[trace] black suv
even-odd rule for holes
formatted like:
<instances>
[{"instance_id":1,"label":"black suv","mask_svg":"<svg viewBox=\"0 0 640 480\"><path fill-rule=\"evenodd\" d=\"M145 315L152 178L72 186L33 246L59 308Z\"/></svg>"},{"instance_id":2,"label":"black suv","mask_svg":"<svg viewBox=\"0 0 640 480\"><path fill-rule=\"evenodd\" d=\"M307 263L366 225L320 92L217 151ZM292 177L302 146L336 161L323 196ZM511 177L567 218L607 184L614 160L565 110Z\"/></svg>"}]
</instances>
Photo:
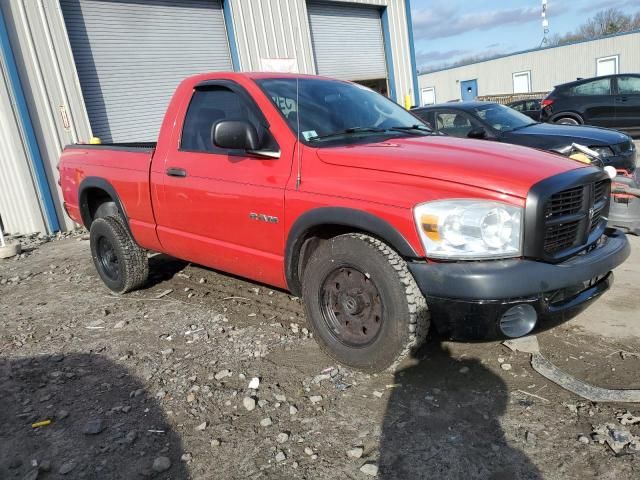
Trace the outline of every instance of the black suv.
<instances>
[{"instance_id":1,"label":"black suv","mask_svg":"<svg viewBox=\"0 0 640 480\"><path fill-rule=\"evenodd\" d=\"M541 120L544 122L577 125L585 124L618 129L636 135L640 135L640 74L618 74L587 79L583 79L557 86L542 102Z\"/></svg>"}]
</instances>

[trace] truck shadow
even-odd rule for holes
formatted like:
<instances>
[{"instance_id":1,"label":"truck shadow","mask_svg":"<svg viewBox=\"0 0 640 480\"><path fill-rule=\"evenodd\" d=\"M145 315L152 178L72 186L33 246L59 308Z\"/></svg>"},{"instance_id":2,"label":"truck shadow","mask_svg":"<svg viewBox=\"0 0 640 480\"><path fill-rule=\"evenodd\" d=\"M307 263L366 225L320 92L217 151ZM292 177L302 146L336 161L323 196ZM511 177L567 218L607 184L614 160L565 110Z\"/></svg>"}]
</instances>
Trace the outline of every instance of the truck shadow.
<instances>
[{"instance_id":1,"label":"truck shadow","mask_svg":"<svg viewBox=\"0 0 640 480\"><path fill-rule=\"evenodd\" d=\"M415 364L396 373L394 389L389 401L383 424L380 445L379 478L386 480L406 480L439 478L456 479L542 479L542 475L525 454L509 445L498 419L505 412L508 399L508 388L502 380L476 360L452 358L446 348L438 340L433 340L421 350Z\"/></svg>"},{"instance_id":2,"label":"truck shadow","mask_svg":"<svg viewBox=\"0 0 640 480\"><path fill-rule=\"evenodd\" d=\"M149 258L149 277L147 283L142 288L142 290L152 288L158 284L171 279L178 273L185 269L190 263L165 254L155 254Z\"/></svg>"},{"instance_id":3,"label":"truck shadow","mask_svg":"<svg viewBox=\"0 0 640 480\"><path fill-rule=\"evenodd\" d=\"M190 475L181 458L183 452L180 437L171 428L159 403L148 395L140 381L124 368L99 355L91 354L60 354L36 357L0 359L0 478L36 479L81 478L126 478L189 479ZM33 427L33 423L51 420L51 424Z\"/></svg>"}]
</instances>

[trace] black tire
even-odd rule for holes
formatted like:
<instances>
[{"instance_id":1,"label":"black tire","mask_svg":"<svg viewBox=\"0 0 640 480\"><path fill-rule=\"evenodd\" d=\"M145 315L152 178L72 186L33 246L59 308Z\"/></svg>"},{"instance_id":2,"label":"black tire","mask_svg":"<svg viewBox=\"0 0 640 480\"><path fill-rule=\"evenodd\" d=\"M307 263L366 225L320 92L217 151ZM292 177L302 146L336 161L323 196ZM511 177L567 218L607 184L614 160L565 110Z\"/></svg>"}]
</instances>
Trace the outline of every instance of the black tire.
<instances>
[{"instance_id":1,"label":"black tire","mask_svg":"<svg viewBox=\"0 0 640 480\"><path fill-rule=\"evenodd\" d=\"M429 326L429 317L426 303L403 259L384 242L364 234L345 234L326 241L314 251L305 269L302 288L306 314L314 337L323 351L341 363L357 369L373 372L396 366L408 353L416 351L425 341Z\"/></svg>"},{"instance_id":2,"label":"black tire","mask_svg":"<svg viewBox=\"0 0 640 480\"><path fill-rule=\"evenodd\" d=\"M572 117L560 117L554 121L554 123L564 125L581 125L580 121Z\"/></svg>"},{"instance_id":3,"label":"black tire","mask_svg":"<svg viewBox=\"0 0 640 480\"><path fill-rule=\"evenodd\" d=\"M99 275L108 288L117 293L122 294L140 287L146 282L148 275L148 262L146 254L134 241L125 226L120 216L107 216L93 221L90 230L90 244L93 261Z\"/></svg>"}]
</instances>

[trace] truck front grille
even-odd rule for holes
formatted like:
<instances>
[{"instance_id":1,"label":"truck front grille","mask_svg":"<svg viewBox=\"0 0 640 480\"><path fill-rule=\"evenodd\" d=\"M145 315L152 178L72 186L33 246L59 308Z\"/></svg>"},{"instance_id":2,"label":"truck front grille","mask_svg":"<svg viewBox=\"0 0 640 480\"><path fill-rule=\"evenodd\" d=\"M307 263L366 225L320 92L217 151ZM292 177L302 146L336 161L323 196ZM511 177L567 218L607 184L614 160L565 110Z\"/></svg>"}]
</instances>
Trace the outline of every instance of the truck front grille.
<instances>
[{"instance_id":1,"label":"truck front grille","mask_svg":"<svg viewBox=\"0 0 640 480\"><path fill-rule=\"evenodd\" d=\"M569 248L575 245L578 231L579 229L579 221L574 221L550 226L547 227L544 242L544 248L546 253L555 253L564 249Z\"/></svg>"},{"instance_id":2,"label":"truck front grille","mask_svg":"<svg viewBox=\"0 0 640 480\"><path fill-rule=\"evenodd\" d=\"M548 255L561 255L569 250L587 244L590 234L596 231L604 221L603 214L609 203L610 183L608 179L583 184L560 191L551 195L544 208L544 252Z\"/></svg>"}]
</instances>

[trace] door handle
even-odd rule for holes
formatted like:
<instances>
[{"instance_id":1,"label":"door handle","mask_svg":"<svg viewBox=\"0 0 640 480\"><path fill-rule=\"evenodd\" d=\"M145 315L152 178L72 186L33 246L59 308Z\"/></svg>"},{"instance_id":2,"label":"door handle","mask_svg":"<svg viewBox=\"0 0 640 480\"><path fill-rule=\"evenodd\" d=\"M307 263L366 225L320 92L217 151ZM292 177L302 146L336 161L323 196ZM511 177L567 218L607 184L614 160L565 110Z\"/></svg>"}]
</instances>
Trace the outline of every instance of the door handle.
<instances>
[{"instance_id":1,"label":"door handle","mask_svg":"<svg viewBox=\"0 0 640 480\"><path fill-rule=\"evenodd\" d=\"M186 169L178 168L171 167L166 170L166 174L169 176L178 177L186 177L187 175Z\"/></svg>"},{"instance_id":2,"label":"door handle","mask_svg":"<svg viewBox=\"0 0 640 480\"><path fill-rule=\"evenodd\" d=\"M628 101L628 97L624 96L625 97L618 97L615 99L619 102L626 102Z\"/></svg>"}]
</instances>

